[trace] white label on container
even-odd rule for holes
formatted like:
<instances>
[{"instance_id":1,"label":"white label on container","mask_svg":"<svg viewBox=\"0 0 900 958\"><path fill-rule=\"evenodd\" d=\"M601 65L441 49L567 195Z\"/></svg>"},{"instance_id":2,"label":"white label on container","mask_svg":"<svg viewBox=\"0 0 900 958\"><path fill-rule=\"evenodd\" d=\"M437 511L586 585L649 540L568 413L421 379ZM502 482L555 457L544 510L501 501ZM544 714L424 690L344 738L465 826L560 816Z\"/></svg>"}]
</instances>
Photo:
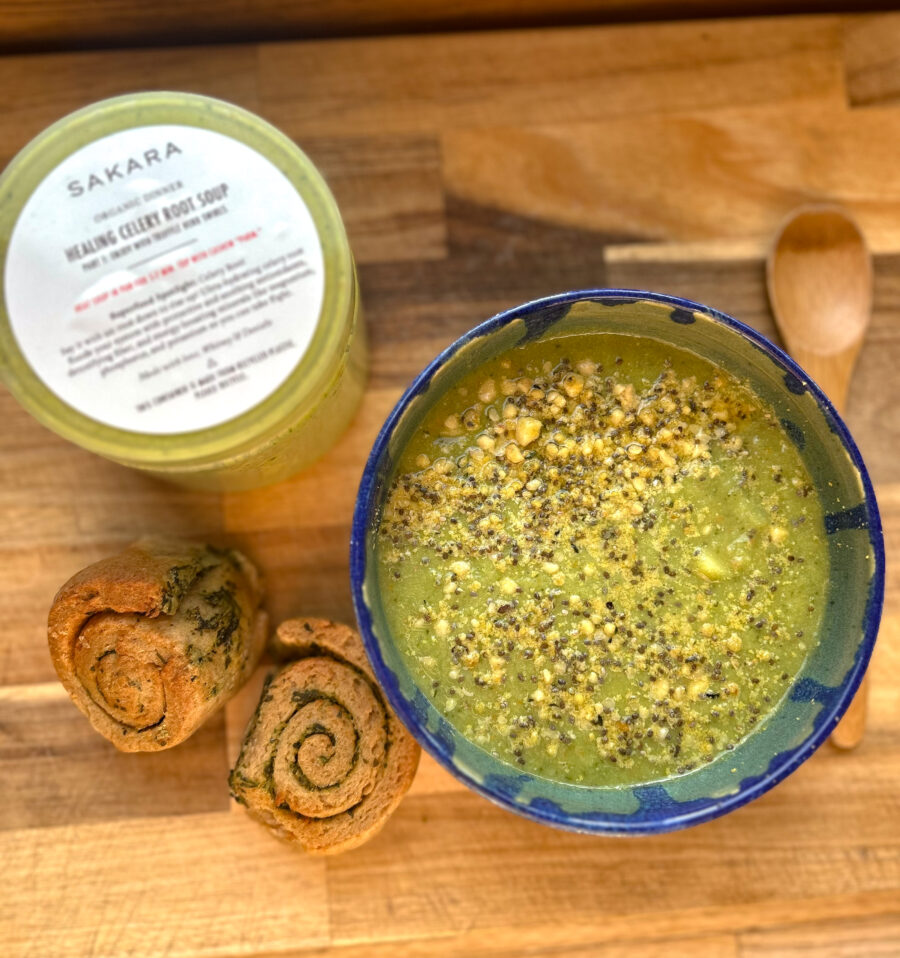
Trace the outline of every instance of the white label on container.
<instances>
[{"instance_id":1,"label":"white label on container","mask_svg":"<svg viewBox=\"0 0 900 958\"><path fill-rule=\"evenodd\" d=\"M180 125L153 125L117 132L74 152L41 181L22 210L11 235L5 269L6 306L12 330L28 363L50 390L81 413L110 426L143 433L172 434L212 427L242 414L266 398L283 383L306 351L317 325L325 288L322 247L310 212L294 186L267 158L239 141L213 131Z\"/></svg>"}]
</instances>

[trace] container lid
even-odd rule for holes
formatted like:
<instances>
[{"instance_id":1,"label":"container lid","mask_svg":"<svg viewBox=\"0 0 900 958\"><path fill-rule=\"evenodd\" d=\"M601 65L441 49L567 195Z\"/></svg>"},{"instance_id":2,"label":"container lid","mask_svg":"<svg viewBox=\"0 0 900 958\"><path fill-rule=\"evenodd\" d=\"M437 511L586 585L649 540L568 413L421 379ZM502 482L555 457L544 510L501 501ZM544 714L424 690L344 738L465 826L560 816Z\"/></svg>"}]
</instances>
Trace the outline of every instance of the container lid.
<instances>
[{"instance_id":1,"label":"container lid","mask_svg":"<svg viewBox=\"0 0 900 958\"><path fill-rule=\"evenodd\" d=\"M316 407L343 359L354 307L353 263L336 203L314 165L291 140L255 115L222 101L182 93L158 92L124 96L97 103L60 120L25 147L0 178L0 372L16 398L45 425L87 449L139 466L190 464L234 455Z\"/></svg>"}]
</instances>

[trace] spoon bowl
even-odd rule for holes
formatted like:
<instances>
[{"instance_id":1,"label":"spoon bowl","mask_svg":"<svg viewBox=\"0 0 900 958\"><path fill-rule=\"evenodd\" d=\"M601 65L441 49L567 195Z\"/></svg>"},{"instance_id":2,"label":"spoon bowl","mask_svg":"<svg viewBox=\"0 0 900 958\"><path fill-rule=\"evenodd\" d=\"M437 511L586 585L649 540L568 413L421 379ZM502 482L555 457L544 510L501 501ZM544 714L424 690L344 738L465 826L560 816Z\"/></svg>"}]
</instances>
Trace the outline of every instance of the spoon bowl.
<instances>
[{"instance_id":1,"label":"spoon bowl","mask_svg":"<svg viewBox=\"0 0 900 958\"><path fill-rule=\"evenodd\" d=\"M854 364L870 322L872 301L872 264L863 234L854 220L839 207L823 206L803 207L793 213L781 226L767 264L769 295L778 328L789 352L819 385L842 413Z\"/></svg>"}]
</instances>

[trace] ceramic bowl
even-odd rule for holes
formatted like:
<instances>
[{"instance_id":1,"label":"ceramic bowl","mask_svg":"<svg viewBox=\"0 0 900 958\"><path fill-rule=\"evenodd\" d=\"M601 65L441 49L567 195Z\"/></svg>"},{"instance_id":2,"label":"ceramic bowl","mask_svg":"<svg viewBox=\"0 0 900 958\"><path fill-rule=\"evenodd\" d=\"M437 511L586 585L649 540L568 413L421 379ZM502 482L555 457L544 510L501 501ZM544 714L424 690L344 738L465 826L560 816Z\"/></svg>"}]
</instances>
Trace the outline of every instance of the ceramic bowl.
<instances>
[{"instance_id":1,"label":"ceramic bowl","mask_svg":"<svg viewBox=\"0 0 900 958\"><path fill-rule=\"evenodd\" d=\"M543 823L578 831L619 835L663 832L698 824L738 808L777 784L809 757L828 736L851 701L871 656L880 618L884 585L884 553L880 520L871 483L855 443L827 398L792 360L760 334L722 313L697 303L654 293L623 290L592 290L566 293L531 302L501 313L459 338L418 376L390 414L373 447L358 491L351 545L352 590L361 633L375 673L393 709L425 749L464 784L507 809ZM649 336L699 354L749 382L774 409L802 455L824 507L830 566L827 606L819 641L784 697L764 723L730 751L686 774L637 786L593 787L565 784L530 775L494 757L464 737L440 713L411 678L389 630L379 593L374 552L380 513L398 456L437 398L474 367L519 343L547 335L587 331L622 332Z\"/></svg>"}]
</instances>

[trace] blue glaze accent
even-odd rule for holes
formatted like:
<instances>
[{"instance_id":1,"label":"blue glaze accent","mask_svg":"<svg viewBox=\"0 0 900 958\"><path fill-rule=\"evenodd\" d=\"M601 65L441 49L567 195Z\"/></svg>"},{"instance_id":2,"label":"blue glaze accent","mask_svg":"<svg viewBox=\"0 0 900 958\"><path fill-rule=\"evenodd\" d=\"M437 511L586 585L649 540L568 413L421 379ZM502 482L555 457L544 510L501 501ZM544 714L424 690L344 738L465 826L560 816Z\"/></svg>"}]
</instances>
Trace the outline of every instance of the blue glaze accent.
<instances>
[{"instance_id":1,"label":"blue glaze accent","mask_svg":"<svg viewBox=\"0 0 900 958\"><path fill-rule=\"evenodd\" d=\"M633 297L602 296L591 298L591 301L607 307L613 308L618 306L627 305L632 305L635 301Z\"/></svg>"},{"instance_id":2,"label":"blue glaze accent","mask_svg":"<svg viewBox=\"0 0 900 958\"><path fill-rule=\"evenodd\" d=\"M824 518L825 532L832 535L838 531L856 529L864 529L868 527L868 516L865 503L861 503L856 506L836 513L826 514Z\"/></svg>"},{"instance_id":3,"label":"blue glaze accent","mask_svg":"<svg viewBox=\"0 0 900 958\"><path fill-rule=\"evenodd\" d=\"M549 799L539 796L531 799L528 806L528 810L533 813L530 817L540 820L547 820L553 823L565 819L565 814L557 803Z\"/></svg>"},{"instance_id":4,"label":"blue glaze accent","mask_svg":"<svg viewBox=\"0 0 900 958\"><path fill-rule=\"evenodd\" d=\"M574 291L531 302L501 313L475 328L439 355L412 384L383 425L364 470L354 513L350 552L351 587L361 634L376 677L395 712L425 748L444 767L474 791L506 809L541 823L582 832L628 835L665 832L704 822L743 806L777 784L808 758L825 740L853 698L868 664L879 624L884 590L884 552L880 518L871 483L854 441L827 398L791 359L759 333L718 311L687 300L644 291L615 289ZM832 513L825 521L830 530L868 528L868 536L848 537L830 551L831 579L829 617L836 627L823 631L822 639L839 645L814 649L790 692L756 731L719 759L677 778L633 787L583 787L554 782L514 770L469 742L439 714L427 697L415 688L387 633L370 558L381 499L392 471L387 448L396 431L401 448L414 425L401 420L414 398L427 393L437 371L473 361L490 350L492 337L511 345L503 331L517 321L525 322L528 339L558 322L565 326L572 306L579 305L578 323L588 320L604 330L603 309L609 310L619 331L634 320L640 331L704 355L709 343L727 346L726 355L740 358L741 369L768 369L767 389L805 438L804 459L825 448L825 466L817 464L818 475L835 478L835 491L821 494L849 498L862 481L864 502L853 509ZM695 316L692 324L671 323L673 309ZM655 310L672 333L651 332ZM820 650L828 667L817 673L815 664ZM784 391L771 393L773 382L784 383ZM463 348L471 343L476 352L471 360ZM668 790L691 796L679 801ZM828 684L816 677L829 675Z\"/></svg>"},{"instance_id":5,"label":"blue glaze accent","mask_svg":"<svg viewBox=\"0 0 900 958\"><path fill-rule=\"evenodd\" d=\"M416 689L410 702L411 707L419 721L424 723L427 719L428 715L428 701L424 694L420 689Z\"/></svg>"},{"instance_id":6,"label":"blue glaze accent","mask_svg":"<svg viewBox=\"0 0 900 958\"><path fill-rule=\"evenodd\" d=\"M636 787L634 790L641 807L641 813L645 818L655 817L661 812L677 809L679 814L689 813L699 809L708 804L708 799L698 799L682 802L676 802L661 784L648 785Z\"/></svg>"},{"instance_id":7,"label":"blue glaze accent","mask_svg":"<svg viewBox=\"0 0 900 958\"><path fill-rule=\"evenodd\" d=\"M831 705L840 691L839 688L824 685L809 677L803 677L792 688L790 692L790 700L797 702L816 702L827 707Z\"/></svg>"},{"instance_id":8,"label":"blue glaze accent","mask_svg":"<svg viewBox=\"0 0 900 958\"><path fill-rule=\"evenodd\" d=\"M669 794L662 782L633 787L632 791L637 801L637 810L628 813L606 812L583 812L578 817L578 830L587 831L598 830L590 827L593 823L615 819L619 833L632 834L643 834L658 831L653 824L663 817L674 823L673 828L683 828L692 823L687 819L709 807L709 798L703 798L678 801ZM540 819L550 819L554 825L561 825L572 817L559 803L545 797L536 797L531 800L528 807Z\"/></svg>"},{"instance_id":9,"label":"blue glaze accent","mask_svg":"<svg viewBox=\"0 0 900 958\"><path fill-rule=\"evenodd\" d=\"M823 410L824 415L832 432L840 436L846 428L843 423L839 418L836 412L833 408Z\"/></svg>"},{"instance_id":10,"label":"blue glaze accent","mask_svg":"<svg viewBox=\"0 0 900 958\"><path fill-rule=\"evenodd\" d=\"M805 448L806 442L805 436L802 429L796 423L789 419L785 418L781 418L780 422L785 431L797 448L801 451Z\"/></svg>"},{"instance_id":11,"label":"blue glaze accent","mask_svg":"<svg viewBox=\"0 0 900 958\"><path fill-rule=\"evenodd\" d=\"M507 774L492 773L485 777L483 785L486 790L500 794L511 800L515 800L531 779L527 774Z\"/></svg>"},{"instance_id":12,"label":"blue glaze accent","mask_svg":"<svg viewBox=\"0 0 900 958\"><path fill-rule=\"evenodd\" d=\"M693 312L680 307L676 307L671 310L670 317L672 321L684 325L689 325L697 322Z\"/></svg>"},{"instance_id":13,"label":"blue glaze accent","mask_svg":"<svg viewBox=\"0 0 900 958\"><path fill-rule=\"evenodd\" d=\"M784 372L783 380L788 390L795 395L803 395L807 390L807 386L799 376L790 371Z\"/></svg>"},{"instance_id":14,"label":"blue glaze accent","mask_svg":"<svg viewBox=\"0 0 900 958\"><path fill-rule=\"evenodd\" d=\"M524 343L538 338L567 315L571 307L567 302L543 308L522 317L526 326L526 333L520 342Z\"/></svg>"},{"instance_id":15,"label":"blue glaze accent","mask_svg":"<svg viewBox=\"0 0 900 958\"><path fill-rule=\"evenodd\" d=\"M384 483L384 479L392 474L394 465L393 457L392 457L390 452L386 447L384 455L384 460L381 468L379 472L379 490Z\"/></svg>"},{"instance_id":16,"label":"blue glaze accent","mask_svg":"<svg viewBox=\"0 0 900 958\"><path fill-rule=\"evenodd\" d=\"M443 717L439 717L436 729L432 730L435 740L442 745L447 751L451 755L455 753L456 731Z\"/></svg>"}]
</instances>

